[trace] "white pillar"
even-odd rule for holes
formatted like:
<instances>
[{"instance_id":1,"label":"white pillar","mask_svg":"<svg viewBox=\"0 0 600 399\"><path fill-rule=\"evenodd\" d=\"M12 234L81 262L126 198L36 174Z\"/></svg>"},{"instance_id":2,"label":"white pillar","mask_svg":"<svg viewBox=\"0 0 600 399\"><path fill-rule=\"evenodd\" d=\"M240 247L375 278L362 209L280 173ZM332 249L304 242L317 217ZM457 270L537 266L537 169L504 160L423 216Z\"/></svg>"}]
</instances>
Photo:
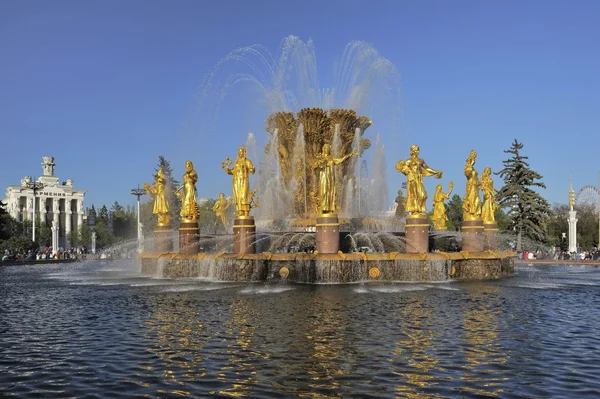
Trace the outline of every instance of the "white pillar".
<instances>
[{"instance_id":1,"label":"white pillar","mask_svg":"<svg viewBox=\"0 0 600 399\"><path fill-rule=\"evenodd\" d=\"M80 229L83 225L83 200L77 200L76 204L77 218L77 228Z\"/></svg>"},{"instance_id":2,"label":"white pillar","mask_svg":"<svg viewBox=\"0 0 600 399\"><path fill-rule=\"evenodd\" d=\"M65 200L65 223L66 249L69 249L71 245L69 237L70 237L72 219L71 201L68 197Z\"/></svg>"},{"instance_id":3,"label":"white pillar","mask_svg":"<svg viewBox=\"0 0 600 399\"><path fill-rule=\"evenodd\" d=\"M41 224L45 223L46 221L46 215L47 211L45 206L46 198L39 196L41 197L38 197L39 204L38 209L39 217Z\"/></svg>"},{"instance_id":4,"label":"white pillar","mask_svg":"<svg viewBox=\"0 0 600 399\"><path fill-rule=\"evenodd\" d=\"M578 219L576 217L576 210L575 212L572 207L569 213L568 223L569 227L569 245L568 249L569 253L577 252L577 246L576 227Z\"/></svg>"},{"instance_id":5,"label":"white pillar","mask_svg":"<svg viewBox=\"0 0 600 399\"><path fill-rule=\"evenodd\" d=\"M28 194L27 193L26 199L27 197L27 211L26 209L27 215L27 219L29 220L33 220L33 199L32 195Z\"/></svg>"},{"instance_id":6,"label":"white pillar","mask_svg":"<svg viewBox=\"0 0 600 399\"><path fill-rule=\"evenodd\" d=\"M58 245L59 237L59 231L58 224L55 219L52 223L52 229L51 227L52 233L52 250L54 254L58 251L59 243Z\"/></svg>"},{"instance_id":7,"label":"white pillar","mask_svg":"<svg viewBox=\"0 0 600 399\"><path fill-rule=\"evenodd\" d=\"M56 199L53 199L53 225L55 226L56 230L56 240L57 238L55 250L58 250L58 241L60 226L60 218L59 220L60 212L60 204L59 199L54 198ZM53 246L55 245L53 241Z\"/></svg>"}]
</instances>

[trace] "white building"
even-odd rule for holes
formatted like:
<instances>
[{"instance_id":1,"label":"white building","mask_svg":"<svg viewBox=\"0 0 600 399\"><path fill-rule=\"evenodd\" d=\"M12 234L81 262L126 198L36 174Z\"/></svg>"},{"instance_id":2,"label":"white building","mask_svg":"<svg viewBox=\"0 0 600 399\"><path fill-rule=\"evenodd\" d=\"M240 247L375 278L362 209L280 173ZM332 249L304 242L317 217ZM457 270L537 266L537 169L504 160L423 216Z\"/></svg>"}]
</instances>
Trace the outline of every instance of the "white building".
<instances>
[{"instance_id":1,"label":"white building","mask_svg":"<svg viewBox=\"0 0 600 399\"><path fill-rule=\"evenodd\" d=\"M35 206L35 218L50 226L56 226L59 231L59 246L69 249L68 237L70 232L82 226L84 213L83 202L86 191L73 189L73 180L69 179L59 184L59 178L54 175L54 157L43 157L42 169L43 175L37 179L38 185L36 189L30 188L33 182L31 176L25 176L21 181L21 186L8 186L4 202L10 215L18 221L33 220Z\"/></svg>"}]
</instances>

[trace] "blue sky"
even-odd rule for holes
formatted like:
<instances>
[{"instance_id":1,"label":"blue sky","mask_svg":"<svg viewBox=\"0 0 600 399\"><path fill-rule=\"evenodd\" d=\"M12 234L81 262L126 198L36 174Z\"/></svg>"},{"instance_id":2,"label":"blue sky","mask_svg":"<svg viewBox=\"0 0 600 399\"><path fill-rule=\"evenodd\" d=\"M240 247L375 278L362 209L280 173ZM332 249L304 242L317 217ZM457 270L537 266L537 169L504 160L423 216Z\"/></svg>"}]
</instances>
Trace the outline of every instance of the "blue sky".
<instances>
[{"instance_id":1,"label":"blue sky","mask_svg":"<svg viewBox=\"0 0 600 399\"><path fill-rule=\"evenodd\" d=\"M233 157L249 132L254 132L259 142L269 135L263 129L267 113L256 104L262 99L251 86L240 86L223 101L213 123L207 127L202 121L213 112L197 101L205 77L224 56L239 47L260 44L275 55L284 38L290 35L313 41L322 88L333 87L333 71L349 41L366 41L395 65L400 75L400 121L392 126L376 119L366 135L373 139L379 131L385 144L390 198L404 180L393 168L397 160L408 157L410 143L420 144L423 158L433 167L444 170L444 186L453 179L456 193L463 194L465 179L461 170L471 148L479 152L478 167L500 170L507 149L515 138L524 143L531 166L543 175L548 188L542 193L551 203L568 201L569 174L576 189L588 184L598 185L600 138L600 23L600 2L592 1L418 1L326 1L217 1L4 1L0 2L0 128L3 152L0 173L0 187L17 184L24 175L40 175L42 155L55 156L57 176L74 180L77 188L87 189L86 204L135 203L129 189L151 180L159 153L170 159L178 176L183 173L185 159L193 160L199 175L199 196L214 197L221 191L230 192L230 180L219 167L224 156ZM428 179L430 193L437 181Z\"/></svg>"}]
</instances>

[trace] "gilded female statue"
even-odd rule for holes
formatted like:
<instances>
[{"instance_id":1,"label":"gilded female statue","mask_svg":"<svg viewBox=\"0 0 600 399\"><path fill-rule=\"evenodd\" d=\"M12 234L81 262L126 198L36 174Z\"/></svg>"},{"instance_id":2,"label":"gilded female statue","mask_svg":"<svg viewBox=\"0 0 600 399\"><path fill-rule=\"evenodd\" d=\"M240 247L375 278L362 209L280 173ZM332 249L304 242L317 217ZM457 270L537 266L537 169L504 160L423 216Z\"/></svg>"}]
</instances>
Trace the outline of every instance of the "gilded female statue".
<instances>
[{"instance_id":1,"label":"gilded female statue","mask_svg":"<svg viewBox=\"0 0 600 399\"><path fill-rule=\"evenodd\" d=\"M331 213L335 212L336 208L335 204L336 196L335 179L334 166L342 163L354 155L358 155L358 152L352 152L340 158L335 158L331 152L331 148L330 144L324 144L321 153L317 155L315 162L313 165L313 169L319 169L319 175L318 179L319 183L319 192L317 202L320 213Z\"/></svg>"},{"instance_id":2,"label":"gilded female statue","mask_svg":"<svg viewBox=\"0 0 600 399\"><path fill-rule=\"evenodd\" d=\"M231 206L231 201L225 198L224 193L220 193L219 196L212 209L216 216L221 222L226 231L229 226L229 221L226 214L227 209Z\"/></svg>"},{"instance_id":3,"label":"gilded female statue","mask_svg":"<svg viewBox=\"0 0 600 399\"><path fill-rule=\"evenodd\" d=\"M423 182L423 177L434 176L439 180L442 176L442 171L431 169L422 159L418 157L420 150L418 145L412 145L410 149L410 158L406 160L400 160L396 165L397 171L407 176L407 184L406 186L407 192L405 212L411 212L411 216L424 216L426 211L426 204L427 194Z\"/></svg>"},{"instance_id":4,"label":"gilded female statue","mask_svg":"<svg viewBox=\"0 0 600 399\"><path fill-rule=\"evenodd\" d=\"M232 169L231 166L232 162L227 156L226 160L221 164L226 173L233 176L232 186L233 198L236 210L237 216L248 216L251 208L252 194L249 189L249 173L254 174L255 172L255 168L251 161L246 158L246 150L242 145L238 150L238 155Z\"/></svg>"},{"instance_id":5,"label":"gilded female statue","mask_svg":"<svg viewBox=\"0 0 600 399\"><path fill-rule=\"evenodd\" d=\"M403 195L402 190L398 190L398 195L395 200L395 202L397 205L395 211L395 217L398 218L403 218L405 215L405 209L406 199Z\"/></svg>"},{"instance_id":6,"label":"gilded female statue","mask_svg":"<svg viewBox=\"0 0 600 399\"><path fill-rule=\"evenodd\" d=\"M465 197L463 199L463 220L476 220L481 218L482 209L481 206L481 201L479 191L481 186L478 178L478 174L474 167L477 154L472 150L466 162L464 171L467 181Z\"/></svg>"},{"instance_id":7,"label":"gilded female statue","mask_svg":"<svg viewBox=\"0 0 600 399\"><path fill-rule=\"evenodd\" d=\"M169 204L166 190L167 178L162 168L160 168L155 176L155 180L151 188L148 183L144 183L144 188L154 199L153 214L158 215L158 221L157 226L163 227L165 226L169 226L170 222L170 217Z\"/></svg>"},{"instance_id":8,"label":"gilded female statue","mask_svg":"<svg viewBox=\"0 0 600 399\"><path fill-rule=\"evenodd\" d=\"M482 208L482 217L484 224L495 224L495 212L498 206L495 200L496 193L493 185L493 181L491 178L491 167L486 167L483 172L481 178L481 186L483 193L484 200Z\"/></svg>"},{"instance_id":9,"label":"gilded female statue","mask_svg":"<svg viewBox=\"0 0 600 399\"><path fill-rule=\"evenodd\" d=\"M187 159L186 164L186 170L182 178L183 183L176 191L176 195L182 199L181 211L180 214L182 221L191 222L196 222L199 215L199 209L196 198L196 184L199 179L191 161Z\"/></svg>"},{"instance_id":10,"label":"gilded female statue","mask_svg":"<svg viewBox=\"0 0 600 399\"><path fill-rule=\"evenodd\" d=\"M433 198L433 214L431 218L433 222L435 230L446 230L446 223L448 219L446 212L446 207L444 201L450 198L453 188L453 182L450 182L449 186L449 190L446 194L442 190L442 185L438 184L436 187L436 191Z\"/></svg>"}]
</instances>

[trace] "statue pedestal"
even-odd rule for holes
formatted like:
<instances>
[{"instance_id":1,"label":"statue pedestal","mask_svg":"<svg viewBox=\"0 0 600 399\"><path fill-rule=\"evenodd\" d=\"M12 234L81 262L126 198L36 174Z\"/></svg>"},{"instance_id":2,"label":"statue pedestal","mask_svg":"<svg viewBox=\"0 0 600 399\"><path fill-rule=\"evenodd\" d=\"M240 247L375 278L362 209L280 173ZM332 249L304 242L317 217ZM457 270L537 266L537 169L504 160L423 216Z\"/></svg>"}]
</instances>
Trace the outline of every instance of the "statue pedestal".
<instances>
[{"instance_id":1,"label":"statue pedestal","mask_svg":"<svg viewBox=\"0 0 600 399\"><path fill-rule=\"evenodd\" d=\"M406 245L406 253L415 253L428 252L429 246L429 224L426 215L409 215L406 219L405 231Z\"/></svg>"},{"instance_id":2,"label":"statue pedestal","mask_svg":"<svg viewBox=\"0 0 600 399\"><path fill-rule=\"evenodd\" d=\"M179 253L186 255L193 255L199 253L199 228L197 222L190 222L181 220L179 230Z\"/></svg>"},{"instance_id":3,"label":"statue pedestal","mask_svg":"<svg viewBox=\"0 0 600 399\"><path fill-rule=\"evenodd\" d=\"M255 241L255 236L256 228L253 216L238 216L234 219L233 230L234 236L233 249L234 253L254 254L256 252Z\"/></svg>"},{"instance_id":4,"label":"statue pedestal","mask_svg":"<svg viewBox=\"0 0 600 399\"><path fill-rule=\"evenodd\" d=\"M498 250L498 227L496 223L482 225L484 228L485 242L485 250Z\"/></svg>"},{"instance_id":5,"label":"statue pedestal","mask_svg":"<svg viewBox=\"0 0 600 399\"><path fill-rule=\"evenodd\" d=\"M321 214L316 219L316 251L321 254L337 254L339 250L339 222L338 215L334 213L327 214Z\"/></svg>"},{"instance_id":6,"label":"statue pedestal","mask_svg":"<svg viewBox=\"0 0 600 399\"><path fill-rule=\"evenodd\" d=\"M157 226L154 231L154 244L153 251L157 253L171 252L173 249L173 243L171 237L172 232L168 226Z\"/></svg>"},{"instance_id":7,"label":"statue pedestal","mask_svg":"<svg viewBox=\"0 0 600 399\"><path fill-rule=\"evenodd\" d=\"M486 243L486 239L484 235L484 229L483 222L480 218L475 220L467 220L463 221L463 235L462 250L470 252L481 252L485 250Z\"/></svg>"}]
</instances>

